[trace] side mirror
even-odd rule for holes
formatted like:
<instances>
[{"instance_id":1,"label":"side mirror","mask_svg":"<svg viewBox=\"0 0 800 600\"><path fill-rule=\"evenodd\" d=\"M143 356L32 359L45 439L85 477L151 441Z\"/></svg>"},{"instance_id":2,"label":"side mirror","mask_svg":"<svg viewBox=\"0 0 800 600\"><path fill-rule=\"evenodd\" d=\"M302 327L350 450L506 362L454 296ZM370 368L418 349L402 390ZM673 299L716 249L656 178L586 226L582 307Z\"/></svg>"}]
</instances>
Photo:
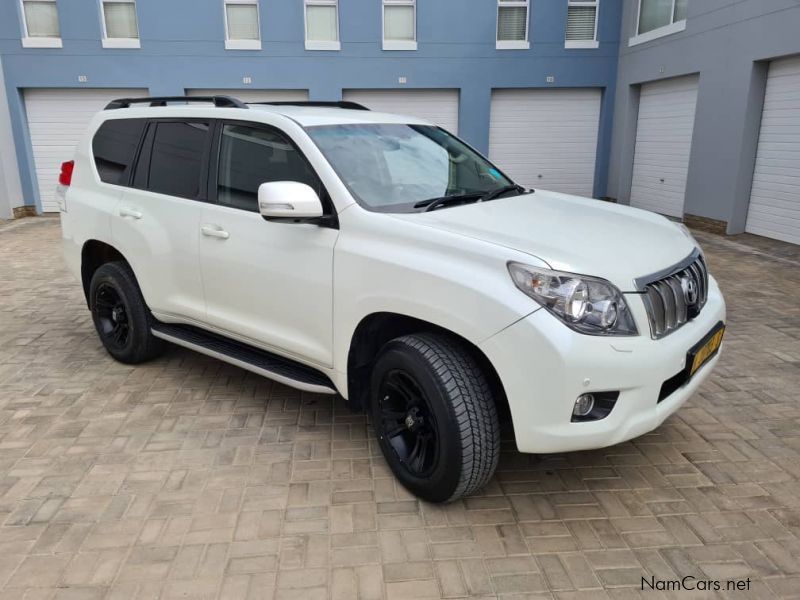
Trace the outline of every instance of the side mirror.
<instances>
[{"instance_id":1,"label":"side mirror","mask_svg":"<svg viewBox=\"0 0 800 600\"><path fill-rule=\"evenodd\" d=\"M323 216L323 209L321 201L317 194L308 184L292 181L279 181L260 184L258 191L258 202L260 215L268 220L279 219L307 221L313 219L317 219Z\"/></svg>"}]
</instances>

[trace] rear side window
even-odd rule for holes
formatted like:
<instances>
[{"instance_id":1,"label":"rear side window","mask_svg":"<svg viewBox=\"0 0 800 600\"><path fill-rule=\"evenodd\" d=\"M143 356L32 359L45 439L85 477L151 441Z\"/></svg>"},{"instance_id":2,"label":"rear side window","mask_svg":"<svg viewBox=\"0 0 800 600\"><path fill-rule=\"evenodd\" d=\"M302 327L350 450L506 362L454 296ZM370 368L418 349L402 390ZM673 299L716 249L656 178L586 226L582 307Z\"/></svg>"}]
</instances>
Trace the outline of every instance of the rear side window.
<instances>
[{"instance_id":1,"label":"rear side window","mask_svg":"<svg viewBox=\"0 0 800 600\"><path fill-rule=\"evenodd\" d=\"M222 129L219 156L219 167L217 185L217 200L219 204L250 211L258 211L257 199L259 184L277 181L295 181L307 184L320 194L320 183L316 175L304 158L288 139L276 131L264 128L243 125L225 124Z\"/></svg>"},{"instance_id":2,"label":"rear side window","mask_svg":"<svg viewBox=\"0 0 800 600\"><path fill-rule=\"evenodd\" d=\"M129 173L146 123L144 119L118 119L107 121L101 125L93 139L92 146L95 164L101 180L106 183L121 185L127 185Z\"/></svg>"},{"instance_id":3,"label":"rear side window","mask_svg":"<svg viewBox=\"0 0 800 600\"><path fill-rule=\"evenodd\" d=\"M149 179L147 189L153 192L191 199L195 199L200 195L201 179L209 132L209 123L199 122L157 122L150 159Z\"/></svg>"}]
</instances>

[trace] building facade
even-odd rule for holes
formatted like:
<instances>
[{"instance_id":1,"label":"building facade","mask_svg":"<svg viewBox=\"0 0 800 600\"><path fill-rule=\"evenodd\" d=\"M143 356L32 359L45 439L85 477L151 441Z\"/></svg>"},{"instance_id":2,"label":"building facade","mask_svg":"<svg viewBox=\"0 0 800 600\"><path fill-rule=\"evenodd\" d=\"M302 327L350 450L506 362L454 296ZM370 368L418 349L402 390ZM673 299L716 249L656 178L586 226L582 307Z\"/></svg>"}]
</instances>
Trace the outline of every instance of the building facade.
<instances>
[{"instance_id":1,"label":"building facade","mask_svg":"<svg viewBox=\"0 0 800 600\"><path fill-rule=\"evenodd\" d=\"M639 33L642 14L638 2L624 2L611 154L607 193L619 201L678 217L695 216L711 220L728 233L747 232L800 244L800 4L795 0L689 0L683 19L667 22L643 35Z\"/></svg>"},{"instance_id":2,"label":"building facade","mask_svg":"<svg viewBox=\"0 0 800 600\"><path fill-rule=\"evenodd\" d=\"M576 0L582 10L572 12L570 37L567 41L569 0L195 0L6 0L0 4L0 48L22 190L18 203L33 204L41 211L55 210L55 180L60 162L69 158L71 148L90 115L115 96L170 96L224 92L250 100L358 100L372 108L423 116L455 132L482 151L496 155L514 177L529 185L545 184L584 195L604 195L610 142L621 7L620 0ZM572 130L565 136L556 135L558 130ZM520 118L526 123L518 136Z\"/></svg>"},{"instance_id":3,"label":"building facade","mask_svg":"<svg viewBox=\"0 0 800 600\"><path fill-rule=\"evenodd\" d=\"M69 157L90 116L115 97L231 94L246 101L353 100L375 109L421 116L459 134L524 185L620 201L680 218L699 218L730 234L746 231L800 244L800 6L796 0L390 0L7 0L0 4L0 54L6 102L0 101L0 148L4 194L0 202L0 218L27 206L46 213L55 209L55 183L60 163Z\"/></svg>"}]
</instances>

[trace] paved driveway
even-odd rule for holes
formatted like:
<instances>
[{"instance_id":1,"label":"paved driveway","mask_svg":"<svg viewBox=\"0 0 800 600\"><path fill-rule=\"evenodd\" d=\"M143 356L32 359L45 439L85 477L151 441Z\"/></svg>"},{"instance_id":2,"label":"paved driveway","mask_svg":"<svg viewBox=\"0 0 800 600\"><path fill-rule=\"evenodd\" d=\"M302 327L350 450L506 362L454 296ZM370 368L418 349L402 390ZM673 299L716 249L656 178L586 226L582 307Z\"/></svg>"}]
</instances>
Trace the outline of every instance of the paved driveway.
<instances>
[{"instance_id":1,"label":"paved driveway","mask_svg":"<svg viewBox=\"0 0 800 600\"><path fill-rule=\"evenodd\" d=\"M481 495L443 507L422 504L398 487L375 448L364 416L351 414L342 400L297 392L177 347L157 362L134 368L115 363L100 349L78 286L61 264L57 221L40 219L0 229L0 598L305 598L411 598L513 595L566 598L658 596L641 590L641 577L750 580L748 592L730 593L730 597L797 597L800 592L800 307L800 265L786 258L775 258L702 234L710 265L728 298L730 319L724 354L715 375L685 407L654 433L605 450L545 457L520 455L508 443L497 476Z\"/></svg>"}]
</instances>

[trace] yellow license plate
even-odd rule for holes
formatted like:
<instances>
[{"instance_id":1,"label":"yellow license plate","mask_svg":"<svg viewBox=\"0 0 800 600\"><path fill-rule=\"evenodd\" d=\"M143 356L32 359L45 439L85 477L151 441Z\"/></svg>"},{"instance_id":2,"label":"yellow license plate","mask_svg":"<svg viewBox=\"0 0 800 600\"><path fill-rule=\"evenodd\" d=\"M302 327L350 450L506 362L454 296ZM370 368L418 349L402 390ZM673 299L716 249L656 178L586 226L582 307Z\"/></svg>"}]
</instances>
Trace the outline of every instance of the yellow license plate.
<instances>
[{"instance_id":1,"label":"yellow license plate","mask_svg":"<svg viewBox=\"0 0 800 600\"><path fill-rule=\"evenodd\" d=\"M695 351L689 353L693 356L689 373L690 377L701 367L716 354L721 345L725 329L724 325L720 324L708 335L711 335L704 341L700 345Z\"/></svg>"}]
</instances>

